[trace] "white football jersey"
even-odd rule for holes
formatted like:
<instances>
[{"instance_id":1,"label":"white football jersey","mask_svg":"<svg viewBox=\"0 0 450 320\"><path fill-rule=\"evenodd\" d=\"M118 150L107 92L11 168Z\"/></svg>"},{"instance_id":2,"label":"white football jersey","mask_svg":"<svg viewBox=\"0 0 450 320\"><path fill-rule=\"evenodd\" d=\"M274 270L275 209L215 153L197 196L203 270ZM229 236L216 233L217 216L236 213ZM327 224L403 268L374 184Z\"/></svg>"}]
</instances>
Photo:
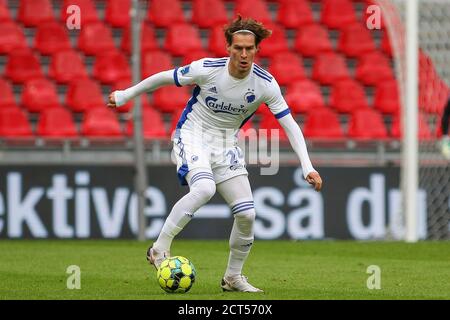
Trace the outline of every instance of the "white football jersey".
<instances>
[{"instance_id":1,"label":"white football jersey","mask_svg":"<svg viewBox=\"0 0 450 320\"><path fill-rule=\"evenodd\" d=\"M192 62L191 64L174 70L174 81L177 86L196 85L191 98L188 102L177 124L177 129L191 129L196 125L200 125L209 129L227 130L236 133L255 112L260 105L265 103L277 119L289 114L290 110L281 93L280 87L272 75L254 63L248 76L243 79L238 79L231 76L228 71L229 58L205 58Z\"/></svg>"}]
</instances>

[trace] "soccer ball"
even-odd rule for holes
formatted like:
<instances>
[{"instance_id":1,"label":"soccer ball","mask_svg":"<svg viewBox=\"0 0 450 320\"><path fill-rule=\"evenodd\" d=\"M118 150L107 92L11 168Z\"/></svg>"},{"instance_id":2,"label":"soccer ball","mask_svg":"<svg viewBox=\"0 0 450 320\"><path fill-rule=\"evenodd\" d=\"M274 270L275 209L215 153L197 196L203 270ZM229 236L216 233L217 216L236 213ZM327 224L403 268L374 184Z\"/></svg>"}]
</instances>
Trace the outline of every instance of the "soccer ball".
<instances>
[{"instance_id":1,"label":"soccer ball","mask_svg":"<svg viewBox=\"0 0 450 320\"><path fill-rule=\"evenodd\" d=\"M187 258L180 256L176 256L165 259L161 264L157 272L157 278L158 282L162 289L169 293L184 293L188 292L191 288L195 281L196 275L196 271L194 266Z\"/></svg>"}]
</instances>

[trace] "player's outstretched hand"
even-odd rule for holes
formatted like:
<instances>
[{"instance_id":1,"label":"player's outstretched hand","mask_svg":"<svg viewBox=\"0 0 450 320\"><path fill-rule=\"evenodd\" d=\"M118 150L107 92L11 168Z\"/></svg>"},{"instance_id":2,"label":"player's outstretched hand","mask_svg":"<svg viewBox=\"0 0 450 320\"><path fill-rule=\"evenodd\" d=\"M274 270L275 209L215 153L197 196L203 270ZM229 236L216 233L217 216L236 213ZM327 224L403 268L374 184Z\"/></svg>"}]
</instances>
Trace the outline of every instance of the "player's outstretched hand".
<instances>
[{"instance_id":1,"label":"player's outstretched hand","mask_svg":"<svg viewBox=\"0 0 450 320\"><path fill-rule=\"evenodd\" d=\"M313 186L316 191L320 191L322 187L322 180L318 172L310 172L306 178L306 181Z\"/></svg>"},{"instance_id":2,"label":"player's outstretched hand","mask_svg":"<svg viewBox=\"0 0 450 320\"><path fill-rule=\"evenodd\" d=\"M114 92L111 92L109 96L109 100L107 106L110 108L117 108L116 101L115 102Z\"/></svg>"}]
</instances>

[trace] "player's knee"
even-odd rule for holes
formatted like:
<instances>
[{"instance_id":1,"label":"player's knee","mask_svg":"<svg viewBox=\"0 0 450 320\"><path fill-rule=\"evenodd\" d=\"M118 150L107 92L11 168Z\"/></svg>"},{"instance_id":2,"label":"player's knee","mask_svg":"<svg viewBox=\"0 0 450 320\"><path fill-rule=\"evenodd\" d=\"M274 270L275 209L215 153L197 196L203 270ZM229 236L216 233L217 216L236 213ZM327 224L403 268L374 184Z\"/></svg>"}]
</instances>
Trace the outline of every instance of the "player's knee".
<instances>
[{"instance_id":1,"label":"player's knee","mask_svg":"<svg viewBox=\"0 0 450 320\"><path fill-rule=\"evenodd\" d=\"M210 179L201 179L197 181L191 186L191 193L201 202L205 203L209 201L214 195L216 191L216 186L214 181Z\"/></svg>"},{"instance_id":2,"label":"player's knee","mask_svg":"<svg viewBox=\"0 0 450 320\"><path fill-rule=\"evenodd\" d=\"M254 209L255 208L252 208L235 214L234 217L236 220L238 226L241 233L251 235L253 234L253 225L256 217L256 213Z\"/></svg>"}]
</instances>

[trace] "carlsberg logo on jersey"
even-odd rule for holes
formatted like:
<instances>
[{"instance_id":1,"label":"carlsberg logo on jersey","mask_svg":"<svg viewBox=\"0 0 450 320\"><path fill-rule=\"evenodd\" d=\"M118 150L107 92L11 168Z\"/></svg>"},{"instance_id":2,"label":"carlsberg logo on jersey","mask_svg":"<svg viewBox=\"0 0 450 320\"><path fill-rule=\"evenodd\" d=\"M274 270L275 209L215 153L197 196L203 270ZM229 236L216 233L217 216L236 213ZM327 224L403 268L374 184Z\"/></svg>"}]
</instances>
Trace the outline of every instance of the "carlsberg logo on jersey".
<instances>
[{"instance_id":1,"label":"carlsberg logo on jersey","mask_svg":"<svg viewBox=\"0 0 450 320\"><path fill-rule=\"evenodd\" d=\"M206 105L214 112L217 113L226 113L234 115L247 114L248 110L249 109L243 108L246 106L242 105L238 107L233 106L231 103L226 104L225 102L218 102L218 99L213 97L208 96L205 100Z\"/></svg>"}]
</instances>

